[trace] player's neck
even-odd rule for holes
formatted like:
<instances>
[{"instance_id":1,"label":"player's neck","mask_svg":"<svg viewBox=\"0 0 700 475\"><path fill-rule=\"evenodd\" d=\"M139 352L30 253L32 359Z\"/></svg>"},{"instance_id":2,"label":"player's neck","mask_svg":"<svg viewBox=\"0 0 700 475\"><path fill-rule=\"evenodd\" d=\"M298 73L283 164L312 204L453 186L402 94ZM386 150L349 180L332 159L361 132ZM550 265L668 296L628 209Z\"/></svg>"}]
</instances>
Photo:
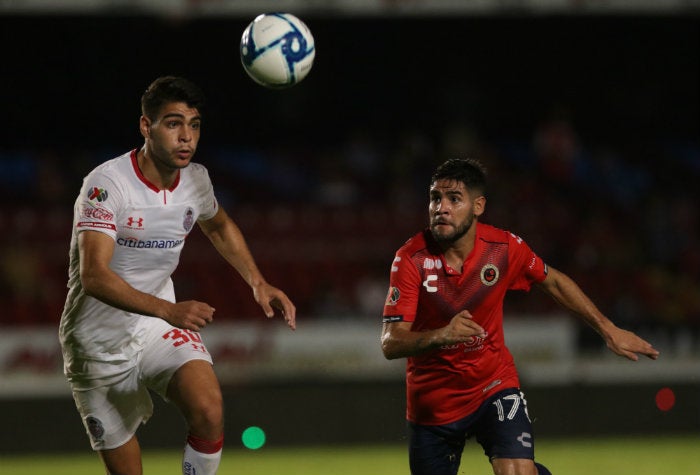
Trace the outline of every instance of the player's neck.
<instances>
[{"instance_id":1,"label":"player's neck","mask_svg":"<svg viewBox=\"0 0 700 475\"><path fill-rule=\"evenodd\" d=\"M444 257L447 264L453 269L457 271L461 272L464 263L474 247L472 243L470 248L462 247L458 247L452 246L444 251Z\"/></svg>"},{"instance_id":2,"label":"player's neck","mask_svg":"<svg viewBox=\"0 0 700 475\"><path fill-rule=\"evenodd\" d=\"M158 161L153 159L145 147L137 153L137 162L143 176L152 184L161 190L166 190L171 188L175 182L179 173L179 169L172 169L160 165Z\"/></svg>"},{"instance_id":3,"label":"player's neck","mask_svg":"<svg viewBox=\"0 0 700 475\"><path fill-rule=\"evenodd\" d=\"M475 247L476 235L476 223L475 221L466 234L443 249L443 252L446 263L454 270L461 272L464 263Z\"/></svg>"}]
</instances>

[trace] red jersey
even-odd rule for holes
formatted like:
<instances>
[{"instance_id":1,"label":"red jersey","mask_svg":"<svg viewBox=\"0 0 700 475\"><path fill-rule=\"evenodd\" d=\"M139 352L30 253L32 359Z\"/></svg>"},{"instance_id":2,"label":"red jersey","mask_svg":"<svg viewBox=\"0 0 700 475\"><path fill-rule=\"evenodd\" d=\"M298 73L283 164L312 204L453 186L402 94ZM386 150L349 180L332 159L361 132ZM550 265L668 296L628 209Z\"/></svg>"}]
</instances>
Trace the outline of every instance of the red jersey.
<instances>
[{"instance_id":1,"label":"red jersey","mask_svg":"<svg viewBox=\"0 0 700 475\"><path fill-rule=\"evenodd\" d=\"M442 425L461 419L472 413L491 395L506 388L519 387L519 380L512 356L505 344L503 328L503 301L507 290L529 290L532 283L544 281L547 271L546 266L522 239L506 231L477 222L475 246L465 261L461 272L450 268L429 229L417 234L398 250L392 265L389 291L383 313L385 322L413 322L412 331L424 331L443 327L459 312L466 309L488 334L485 339L474 337L466 342L447 346L416 356L407 358L406 377L407 393L407 420L424 425Z\"/></svg>"}]
</instances>

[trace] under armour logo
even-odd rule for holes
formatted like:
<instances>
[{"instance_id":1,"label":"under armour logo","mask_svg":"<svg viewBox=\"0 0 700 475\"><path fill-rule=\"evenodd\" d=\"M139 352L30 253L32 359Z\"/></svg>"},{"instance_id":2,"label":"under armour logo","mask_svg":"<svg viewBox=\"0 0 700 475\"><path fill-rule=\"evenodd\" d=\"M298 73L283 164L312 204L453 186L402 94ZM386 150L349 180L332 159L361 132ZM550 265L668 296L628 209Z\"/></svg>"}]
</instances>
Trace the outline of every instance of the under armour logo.
<instances>
[{"instance_id":1,"label":"under armour logo","mask_svg":"<svg viewBox=\"0 0 700 475\"><path fill-rule=\"evenodd\" d=\"M532 447L532 443L531 441L532 437L530 433L524 432L516 439L523 445L523 446L528 448Z\"/></svg>"},{"instance_id":2,"label":"under armour logo","mask_svg":"<svg viewBox=\"0 0 700 475\"><path fill-rule=\"evenodd\" d=\"M137 219L133 217L129 217L127 221L127 226L129 227L133 227L135 226L140 228L143 227L143 218L141 217Z\"/></svg>"}]
</instances>

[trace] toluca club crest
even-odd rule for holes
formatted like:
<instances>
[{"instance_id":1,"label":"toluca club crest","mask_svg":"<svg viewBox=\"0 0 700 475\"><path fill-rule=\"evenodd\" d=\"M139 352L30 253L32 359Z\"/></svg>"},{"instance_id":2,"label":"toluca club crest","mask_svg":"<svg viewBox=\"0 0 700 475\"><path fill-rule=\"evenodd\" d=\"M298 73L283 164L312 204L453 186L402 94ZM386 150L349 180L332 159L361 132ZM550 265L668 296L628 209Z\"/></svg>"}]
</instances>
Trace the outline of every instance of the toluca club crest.
<instances>
[{"instance_id":1,"label":"toluca club crest","mask_svg":"<svg viewBox=\"0 0 700 475\"><path fill-rule=\"evenodd\" d=\"M188 232L192 229L194 222L194 210L190 207L188 207L185 212L183 222L183 228Z\"/></svg>"}]
</instances>

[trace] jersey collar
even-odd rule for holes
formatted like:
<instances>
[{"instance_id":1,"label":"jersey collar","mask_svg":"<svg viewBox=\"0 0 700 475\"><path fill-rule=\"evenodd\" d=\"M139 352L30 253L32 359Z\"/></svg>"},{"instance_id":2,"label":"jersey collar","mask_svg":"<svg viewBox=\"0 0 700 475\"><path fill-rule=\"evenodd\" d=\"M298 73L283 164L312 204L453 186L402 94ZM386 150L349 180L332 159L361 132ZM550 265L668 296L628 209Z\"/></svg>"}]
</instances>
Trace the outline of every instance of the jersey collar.
<instances>
[{"instance_id":1,"label":"jersey collar","mask_svg":"<svg viewBox=\"0 0 700 475\"><path fill-rule=\"evenodd\" d=\"M146 185L149 188L158 193L161 191L158 187L148 180L143 174L138 164L137 155L138 149L134 149L131 153L131 161L135 172L140 181ZM179 185L181 174L179 169L177 176L171 187L166 190L171 192Z\"/></svg>"}]
</instances>

